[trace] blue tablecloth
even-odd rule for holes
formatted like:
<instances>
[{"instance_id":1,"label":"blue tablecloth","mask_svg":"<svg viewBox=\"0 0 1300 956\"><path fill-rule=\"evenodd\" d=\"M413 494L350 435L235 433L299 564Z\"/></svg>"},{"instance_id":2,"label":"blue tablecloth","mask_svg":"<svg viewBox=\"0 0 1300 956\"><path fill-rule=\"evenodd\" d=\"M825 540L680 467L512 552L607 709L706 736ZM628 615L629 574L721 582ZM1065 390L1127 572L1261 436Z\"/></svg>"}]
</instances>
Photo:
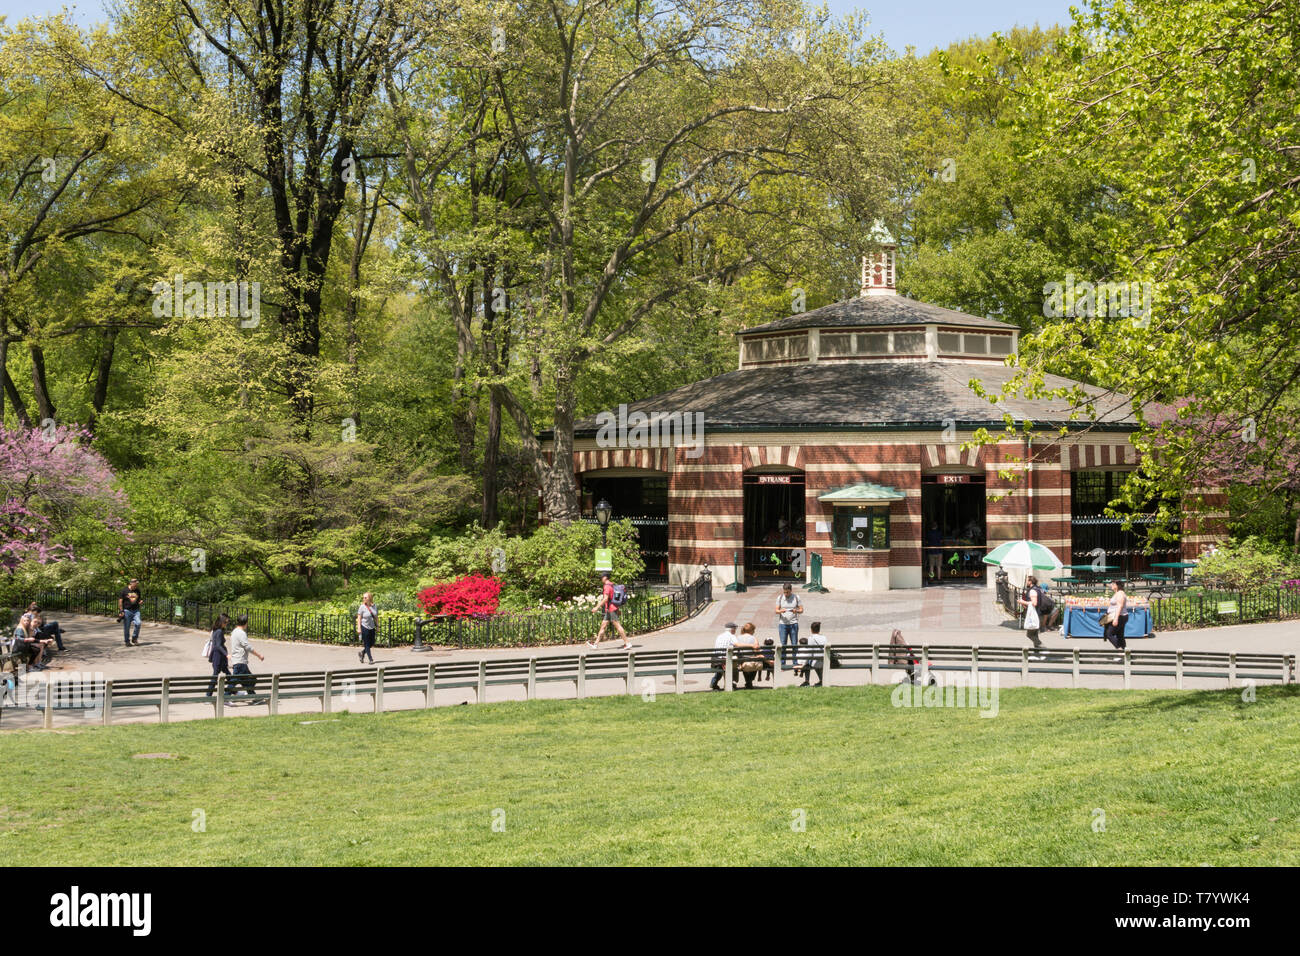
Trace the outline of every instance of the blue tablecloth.
<instances>
[{"instance_id":1,"label":"blue tablecloth","mask_svg":"<svg viewBox=\"0 0 1300 956\"><path fill-rule=\"evenodd\" d=\"M1106 612L1107 608L1086 608L1065 606L1062 626L1062 636L1067 638L1074 637L1103 637L1103 630L1099 622ZM1152 634L1150 611L1148 607L1130 606L1124 633L1124 638L1141 638Z\"/></svg>"}]
</instances>

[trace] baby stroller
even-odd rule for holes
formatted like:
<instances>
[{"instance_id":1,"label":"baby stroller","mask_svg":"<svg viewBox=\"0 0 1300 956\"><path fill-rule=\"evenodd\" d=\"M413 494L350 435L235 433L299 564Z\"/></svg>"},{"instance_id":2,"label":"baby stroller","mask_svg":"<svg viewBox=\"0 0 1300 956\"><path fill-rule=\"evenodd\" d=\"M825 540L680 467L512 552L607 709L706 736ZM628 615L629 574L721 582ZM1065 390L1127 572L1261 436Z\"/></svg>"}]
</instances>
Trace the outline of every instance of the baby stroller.
<instances>
[{"instance_id":1,"label":"baby stroller","mask_svg":"<svg viewBox=\"0 0 1300 956\"><path fill-rule=\"evenodd\" d=\"M887 657L887 665L896 668L900 667L905 669L908 682L915 685L920 681L917 672L918 658L912 648L905 643L900 630L896 629L891 634L890 647ZM935 678L931 673L928 683L933 686L937 683Z\"/></svg>"}]
</instances>

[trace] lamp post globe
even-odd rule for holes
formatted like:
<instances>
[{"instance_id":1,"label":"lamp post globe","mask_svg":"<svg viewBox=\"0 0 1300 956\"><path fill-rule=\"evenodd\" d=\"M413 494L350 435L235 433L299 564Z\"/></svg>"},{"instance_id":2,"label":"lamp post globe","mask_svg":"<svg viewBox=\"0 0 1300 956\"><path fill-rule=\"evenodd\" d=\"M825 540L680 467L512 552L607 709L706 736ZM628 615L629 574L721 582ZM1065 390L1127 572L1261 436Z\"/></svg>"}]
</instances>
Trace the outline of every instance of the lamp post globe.
<instances>
[{"instance_id":1,"label":"lamp post globe","mask_svg":"<svg viewBox=\"0 0 1300 956\"><path fill-rule=\"evenodd\" d=\"M602 547L607 547L607 527L612 514L612 507L606 499L602 498L595 506L595 515L602 532Z\"/></svg>"}]
</instances>

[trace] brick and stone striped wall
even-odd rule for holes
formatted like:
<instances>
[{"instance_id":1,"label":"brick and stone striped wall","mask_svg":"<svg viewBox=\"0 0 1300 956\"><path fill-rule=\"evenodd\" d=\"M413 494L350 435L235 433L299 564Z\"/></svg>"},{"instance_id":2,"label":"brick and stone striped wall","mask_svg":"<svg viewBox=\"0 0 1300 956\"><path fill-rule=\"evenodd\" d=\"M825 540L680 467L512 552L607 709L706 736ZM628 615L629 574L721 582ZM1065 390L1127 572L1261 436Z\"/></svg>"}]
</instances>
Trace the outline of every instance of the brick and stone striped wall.
<instances>
[{"instance_id":1,"label":"brick and stone striped wall","mask_svg":"<svg viewBox=\"0 0 1300 956\"><path fill-rule=\"evenodd\" d=\"M710 564L720 585L732 582L732 554L743 549L743 472L803 472L805 479L806 549L821 555L826 573L847 582L854 573L878 587L920 587L922 558L921 481L922 473L963 472L985 475L988 546L1030 536L1052 549L1065 564L1071 563L1071 473L1081 470L1122 470L1137 465L1136 450L1109 434L1062 439L1054 435L1036 436L1031 449L1021 440L962 450L969 433L959 433L953 442L938 442L933 432L893 433L889 438L864 439L854 434L806 432L794 444L789 433L709 435L698 457L687 457L685 448L599 449L592 439L578 439L573 459L577 473L621 468L668 476L669 573L674 581L692 578L705 561ZM890 507L890 550L842 553L832 550L829 532L817 532L817 522L831 522L833 509L817 499L829 491L864 480L892 487L907 496ZM1191 558L1225 533L1226 497L1218 488L1205 492L1203 513L1185 520L1183 554Z\"/></svg>"}]
</instances>

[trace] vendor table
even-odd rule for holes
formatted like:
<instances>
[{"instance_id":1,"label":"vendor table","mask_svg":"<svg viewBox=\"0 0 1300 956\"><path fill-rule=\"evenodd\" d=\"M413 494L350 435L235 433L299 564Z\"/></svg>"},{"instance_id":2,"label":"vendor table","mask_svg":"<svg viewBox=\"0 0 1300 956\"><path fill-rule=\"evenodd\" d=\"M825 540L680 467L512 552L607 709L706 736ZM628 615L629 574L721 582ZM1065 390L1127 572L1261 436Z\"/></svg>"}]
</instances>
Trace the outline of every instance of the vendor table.
<instances>
[{"instance_id":1,"label":"vendor table","mask_svg":"<svg viewBox=\"0 0 1300 956\"><path fill-rule=\"evenodd\" d=\"M1102 638L1104 634L1100 621L1107 612L1107 607L1086 607L1065 605L1061 631L1063 637L1091 637ZM1154 636L1151 623L1150 608L1144 605L1129 604L1128 617L1123 635L1126 639L1150 637Z\"/></svg>"}]
</instances>

